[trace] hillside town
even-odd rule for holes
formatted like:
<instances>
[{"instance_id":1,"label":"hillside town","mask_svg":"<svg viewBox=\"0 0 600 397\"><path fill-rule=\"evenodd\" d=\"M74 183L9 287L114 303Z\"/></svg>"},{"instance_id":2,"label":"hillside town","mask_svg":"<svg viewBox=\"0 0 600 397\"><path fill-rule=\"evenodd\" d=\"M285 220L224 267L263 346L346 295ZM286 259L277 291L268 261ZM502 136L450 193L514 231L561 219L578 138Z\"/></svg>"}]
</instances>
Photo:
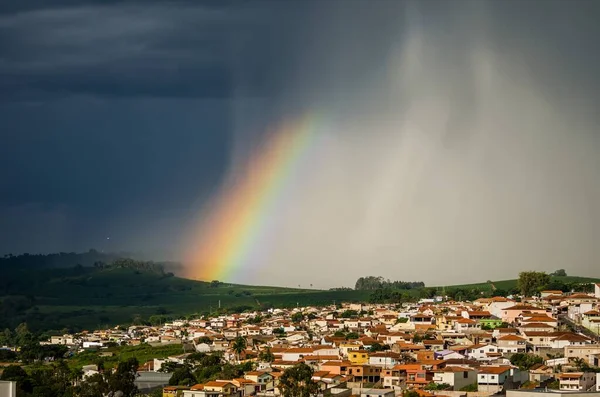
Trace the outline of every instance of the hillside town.
<instances>
[{"instance_id":1,"label":"hillside town","mask_svg":"<svg viewBox=\"0 0 600 397\"><path fill-rule=\"evenodd\" d=\"M597 374L600 361L600 284L596 284L594 293L564 293L560 291L543 291L535 297L489 297L467 302L456 302L439 297L401 304L369 304L349 303L320 307L302 307L223 315L199 319L181 319L154 326L137 325L50 337L46 344L64 345L75 351L96 350L102 352L108 345L181 345L181 354L140 362L136 382L141 391L162 388L162 396L197 397L265 397L289 395L281 384L287 370L300 367L310 369L310 378L316 388L311 395L329 396L392 397L414 392L422 396L488 396L514 390L556 390L566 392L600 392L600 378ZM244 365L248 370L238 377L194 383L193 378L173 383L174 372L186 365L190 355L203 356L217 355L225 362ZM96 364L82 367L84 379L102 371Z\"/></svg>"}]
</instances>

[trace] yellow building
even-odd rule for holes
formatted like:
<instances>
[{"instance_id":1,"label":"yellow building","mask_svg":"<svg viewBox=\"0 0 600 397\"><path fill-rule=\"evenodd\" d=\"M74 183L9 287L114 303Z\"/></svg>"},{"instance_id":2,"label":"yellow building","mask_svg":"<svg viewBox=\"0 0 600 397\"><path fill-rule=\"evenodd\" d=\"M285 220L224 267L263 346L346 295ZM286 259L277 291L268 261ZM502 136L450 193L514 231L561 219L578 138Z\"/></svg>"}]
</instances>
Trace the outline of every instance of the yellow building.
<instances>
[{"instance_id":1,"label":"yellow building","mask_svg":"<svg viewBox=\"0 0 600 397\"><path fill-rule=\"evenodd\" d=\"M163 388L162 397L180 397L183 395L183 391L191 389L189 387L183 386L167 386Z\"/></svg>"},{"instance_id":2,"label":"yellow building","mask_svg":"<svg viewBox=\"0 0 600 397\"><path fill-rule=\"evenodd\" d=\"M348 360L354 365L356 365L367 364L369 360L369 356L367 351L365 350L351 350L353 351L348 351Z\"/></svg>"}]
</instances>

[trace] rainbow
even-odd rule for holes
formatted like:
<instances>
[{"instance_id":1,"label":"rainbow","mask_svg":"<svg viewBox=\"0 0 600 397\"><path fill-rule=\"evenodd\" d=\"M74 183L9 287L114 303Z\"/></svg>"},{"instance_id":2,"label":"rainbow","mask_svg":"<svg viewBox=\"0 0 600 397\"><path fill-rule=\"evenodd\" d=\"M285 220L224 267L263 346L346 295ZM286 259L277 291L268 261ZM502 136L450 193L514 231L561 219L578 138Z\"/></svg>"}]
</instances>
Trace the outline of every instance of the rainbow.
<instances>
[{"instance_id":1,"label":"rainbow","mask_svg":"<svg viewBox=\"0 0 600 397\"><path fill-rule=\"evenodd\" d=\"M224 281L232 278L243 280L244 272L250 271L257 266L256 260L264 260L265 253L259 250L268 248L269 232L273 232L272 228L278 205L283 199L285 191L290 185L294 175L298 172L301 161L315 142L316 136L317 117L313 115L302 118L294 123L285 125L269 136L264 146L251 156L243 171L232 173L221 191L205 210L198 226L194 229L185 260L188 277L203 280L217 280Z\"/></svg>"}]
</instances>

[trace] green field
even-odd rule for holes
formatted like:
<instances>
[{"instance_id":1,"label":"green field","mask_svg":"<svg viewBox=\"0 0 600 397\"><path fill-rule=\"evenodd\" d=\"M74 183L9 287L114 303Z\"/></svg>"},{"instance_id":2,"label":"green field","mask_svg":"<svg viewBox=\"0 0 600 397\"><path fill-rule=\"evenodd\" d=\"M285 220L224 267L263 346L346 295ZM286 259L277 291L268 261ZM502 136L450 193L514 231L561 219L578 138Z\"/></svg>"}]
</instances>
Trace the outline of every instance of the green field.
<instances>
[{"instance_id":1,"label":"green field","mask_svg":"<svg viewBox=\"0 0 600 397\"><path fill-rule=\"evenodd\" d=\"M41 269L31 273L24 271L14 271L4 279L2 303L3 314L1 327L14 328L18 323L26 321L30 328L39 330L90 329L132 322L137 316L146 319L154 315L179 316L212 312L220 308L255 309L269 307L288 307L329 304L335 301L368 301L369 291L329 291L242 285L222 283L218 285L145 271L123 268L98 269L86 267L85 268Z\"/></svg>"},{"instance_id":2,"label":"green field","mask_svg":"<svg viewBox=\"0 0 600 397\"><path fill-rule=\"evenodd\" d=\"M13 329L21 322L27 322L30 329L40 331L89 330L150 319L153 315L173 317L213 313L219 310L233 310L238 311L260 309L271 307L288 307L330 304L334 302L367 302L373 291L365 290L330 291L203 282L176 277L159 269L142 270L124 267L101 268L76 266L67 268L5 269L0 280L0 330L7 327ZM487 296L493 294L492 283L497 290L509 292L517 287L517 279L483 283L405 290L401 293L414 299L459 289L469 290ZM600 282L600 278L570 277L553 277L552 280L567 283Z\"/></svg>"},{"instance_id":3,"label":"green field","mask_svg":"<svg viewBox=\"0 0 600 397\"><path fill-rule=\"evenodd\" d=\"M492 292L492 284L497 289L508 291L517 288L517 279L511 279L509 280L503 280L488 282L446 286L439 286L434 288L440 289L447 288L474 289ZM600 278L583 277L575 276L552 276L551 280L555 280L564 283L600 283Z\"/></svg>"},{"instance_id":4,"label":"green field","mask_svg":"<svg viewBox=\"0 0 600 397\"><path fill-rule=\"evenodd\" d=\"M146 344L137 346L122 346L111 348L103 348L101 351L103 355L102 359L105 368L111 368L115 366L120 362L135 357L141 365L142 364L155 358L164 358L177 355L184 353L182 344L177 344L154 347ZM97 351L89 350L77 354L68 360L70 368L80 368L85 365L96 364L100 357ZM113 354L109 357L107 354Z\"/></svg>"}]
</instances>

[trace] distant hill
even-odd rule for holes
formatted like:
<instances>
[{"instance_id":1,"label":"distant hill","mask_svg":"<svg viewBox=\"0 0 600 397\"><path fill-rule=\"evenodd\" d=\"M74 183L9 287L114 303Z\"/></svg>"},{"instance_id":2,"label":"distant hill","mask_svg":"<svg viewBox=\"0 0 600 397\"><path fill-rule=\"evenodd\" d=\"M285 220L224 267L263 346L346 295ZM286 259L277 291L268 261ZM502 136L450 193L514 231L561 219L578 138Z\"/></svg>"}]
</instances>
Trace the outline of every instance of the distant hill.
<instances>
[{"instance_id":1,"label":"distant hill","mask_svg":"<svg viewBox=\"0 0 600 397\"><path fill-rule=\"evenodd\" d=\"M69 268L39 268L34 270L26 268L16 268L4 269L0 281L0 329L7 327L12 328L25 320L31 329L50 330L93 328L131 322L137 318L147 319L151 316L177 316L199 313L215 312L219 307L237 310L277 307L293 307L297 305L321 305L344 301L367 301L370 293L366 291L327 291L203 282L176 277L171 273L154 268L74 266Z\"/></svg>"},{"instance_id":2,"label":"distant hill","mask_svg":"<svg viewBox=\"0 0 600 397\"><path fill-rule=\"evenodd\" d=\"M109 264L116 260L123 258L140 259L136 254L127 252L111 253L100 252L91 248L88 252L81 253L69 252L65 252L46 254L26 254L17 255L7 254L0 258L0 269L15 268L27 268L31 269L50 268L69 268L79 265L85 267L91 267L99 263ZM175 262L159 262L166 268L176 269L182 265Z\"/></svg>"},{"instance_id":3,"label":"distant hill","mask_svg":"<svg viewBox=\"0 0 600 397\"><path fill-rule=\"evenodd\" d=\"M494 288L498 290L510 291L517 288L518 279L512 279L508 280L504 280L487 282L446 286L438 286L437 289L451 288L470 289L478 289L482 291L492 291ZM596 278L575 276L551 276L552 281L565 284L582 283L600 283L600 278Z\"/></svg>"},{"instance_id":4,"label":"distant hill","mask_svg":"<svg viewBox=\"0 0 600 397\"><path fill-rule=\"evenodd\" d=\"M178 277L172 273L173 264L148 262L125 258L118 254L106 254L92 250L82 254L65 253L48 255L25 255L0 259L0 330L6 327L13 329L20 323L25 321L32 330L77 330L98 328L144 320L174 317L193 314L207 314L223 310L238 311L264 309L271 307L289 307L350 302L387 301L396 303L400 299L415 299L443 294L467 297L491 296L500 291L506 293L517 288L517 279L462 285L415 288L408 290L364 290L340 289L328 291L264 286L253 286L191 280ZM574 283L600 282L597 278L552 276L552 283L564 289Z\"/></svg>"}]
</instances>

